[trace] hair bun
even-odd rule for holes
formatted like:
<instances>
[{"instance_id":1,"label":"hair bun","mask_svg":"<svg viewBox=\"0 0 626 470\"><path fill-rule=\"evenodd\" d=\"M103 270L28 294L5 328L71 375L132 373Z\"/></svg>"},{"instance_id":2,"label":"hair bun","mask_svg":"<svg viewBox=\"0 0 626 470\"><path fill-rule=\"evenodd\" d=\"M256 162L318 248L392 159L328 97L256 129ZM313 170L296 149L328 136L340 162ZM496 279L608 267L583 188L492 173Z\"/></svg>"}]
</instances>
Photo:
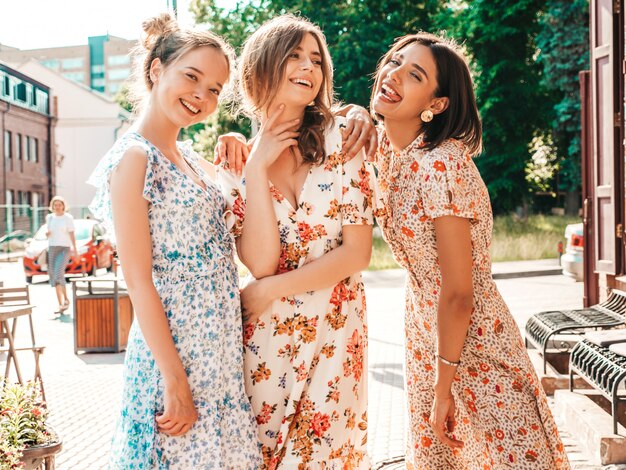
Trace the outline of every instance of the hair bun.
<instances>
[{"instance_id":1,"label":"hair bun","mask_svg":"<svg viewBox=\"0 0 626 470\"><path fill-rule=\"evenodd\" d=\"M178 22L168 13L162 13L157 16L147 19L142 23L142 27L144 34L142 41L143 46L148 50L152 49L160 38L179 30Z\"/></svg>"}]
</instances>

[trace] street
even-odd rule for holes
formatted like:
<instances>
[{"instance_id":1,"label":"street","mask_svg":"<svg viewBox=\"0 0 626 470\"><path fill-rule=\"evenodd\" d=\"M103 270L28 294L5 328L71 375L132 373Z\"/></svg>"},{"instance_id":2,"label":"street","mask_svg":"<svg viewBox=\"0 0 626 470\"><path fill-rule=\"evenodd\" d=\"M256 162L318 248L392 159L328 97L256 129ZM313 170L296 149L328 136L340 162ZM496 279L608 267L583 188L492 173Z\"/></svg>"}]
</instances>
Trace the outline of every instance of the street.
<instances>
[{"instance_id":1,"label":"street","mask_svg":"<svg viewBox=\"0 0 626 470\"><path fill-rule=\"evenodd\" d=\"M35 305L34 319L37 342L46 346L41 365L51 417L49 421L63 438L63 450L57 457L57 468L75 470L104 468L120 399L123 363L123 354L73 354L72 310L62 317L53 313L56 307L56 299L52 288L41 277L31 288L31 303ZM402 365L403 359L403 309L404 301L402 272L393 270L365 273L369 323L369 449L373 464L403 454L403 425L404 421ZM560 275L498 280L497 284L521 328L532 313L545 309L582 306L582 284ZM20 263L0 263L0 279L7 286L24 284ZM23 374L28 377L32 374L32 356L26 351L19 355ZM27 322L23 318L18 324L18 342L27 340ZM595 468L590 466L577 466L576 468ZM0 356L0 368L5 357Z\"/></svg>"}]
</instances>

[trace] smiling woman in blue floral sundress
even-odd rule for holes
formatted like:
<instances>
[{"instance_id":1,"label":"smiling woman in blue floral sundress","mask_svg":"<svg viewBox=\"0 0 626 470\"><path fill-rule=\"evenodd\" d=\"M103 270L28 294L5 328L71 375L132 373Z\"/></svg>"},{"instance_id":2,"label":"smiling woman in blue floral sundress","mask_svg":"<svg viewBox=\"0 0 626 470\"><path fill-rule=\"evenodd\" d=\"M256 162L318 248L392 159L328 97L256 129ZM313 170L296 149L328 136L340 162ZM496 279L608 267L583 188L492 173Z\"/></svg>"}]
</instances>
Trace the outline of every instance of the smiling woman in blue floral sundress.
<instances>
[{"instance_id":1,"label":"smiling woman in blue floral sundress","mask_svg":"<svg viewBox=\"0 0 626 470\"><path fill-rule=\"evenodd\" d=\"M149 91L149 101L134 130L121 137L100 163L89 181L99 189L91 207L95 215L109 224L114 222L119 254L137 319L132 327L126 357L122 408L113 441L109 467L117 469L175 468L180 469L257 469L261 463L255 419L244 391L241 316L239 304L238 275L233 261L232 240L224 221L225 201L213 180L212 168L202 163L188 145L175 142L180 129L202 121L217 108L219 94L229 78L231 62L229 48L221 39L209 33L179 30L167 13L144 22L146 55L141 71Z\"/></svg>"}]
</instances>

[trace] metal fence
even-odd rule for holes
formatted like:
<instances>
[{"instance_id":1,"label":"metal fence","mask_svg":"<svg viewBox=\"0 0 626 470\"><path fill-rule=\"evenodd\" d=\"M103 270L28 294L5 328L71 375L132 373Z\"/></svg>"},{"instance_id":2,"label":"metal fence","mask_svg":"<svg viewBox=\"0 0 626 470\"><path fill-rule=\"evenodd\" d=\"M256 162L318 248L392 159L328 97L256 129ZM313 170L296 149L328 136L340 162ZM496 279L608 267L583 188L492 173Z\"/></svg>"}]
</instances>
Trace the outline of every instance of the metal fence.
<instances>
[{"instance_id":1,"label":"metal fence","mask_svg":"<svg viewBox=\"0 0 626 470\"><path fill-rule=\"evenodd\" d=\"M32 237L36 232L45 222L46 215L50 213L48 207L39 207L27 205L13 205L0 205L0 252L5 252L20 251L23 247L24 241L28 238ZM83 218L90 214L88 207L72 207L68 212L76 218Z\"/></svg>"}]
</instances>

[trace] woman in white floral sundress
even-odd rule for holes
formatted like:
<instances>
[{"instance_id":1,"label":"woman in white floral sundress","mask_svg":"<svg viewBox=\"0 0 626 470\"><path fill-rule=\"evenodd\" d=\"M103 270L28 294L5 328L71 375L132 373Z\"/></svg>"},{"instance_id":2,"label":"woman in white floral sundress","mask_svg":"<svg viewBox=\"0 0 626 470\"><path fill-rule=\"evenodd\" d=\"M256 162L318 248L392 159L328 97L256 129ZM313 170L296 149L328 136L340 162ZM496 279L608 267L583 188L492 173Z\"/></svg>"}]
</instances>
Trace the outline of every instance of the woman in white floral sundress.
<instances>
[{"instance_id":1,"label":"woman in white floral sundress","mask_svg":"<svg viewBox=\"0 0 626 470\"><path fill-rule=\"evenodd\" d=\"M149 91L149 101L133 131L121 137L100 163L89 181L99 188L91 210L107 223L114 222L119 254L137 319L132 326L125 363L123 402L111 450L110 467L117 469L231 469L252 470L260 467L261 457L254 418L244 390L241 316L238 291L238 273L233 261L232 238L224 224L224 198L212 179L211 168L200 161L189 145L175 142L180 129L202 121L216 109L220 92L229 79L231 58L228 46L211 33L180 30L168 14L144 22L146 52L142 72Z\"/></svg>"},{"instance_id":2,"label":"woman in white floral sundress","mask_svg":"<svg viewBox=\"0 0 626 470\"><path fill-rule=\"evenodd\" d=\"M344 469L370 468L366 449L367 431L367 335L364 291L360 273L369 263L372 239L372 181L362 153L347 163L343 157L341 127L345 120L332 117L332 66L323 35L317 26L289 14L266 23L247 40L241 59L242 91L249 107L262 122L242 178L235 177L227 168L217 170L226 199L234 215L239 256L257 280L250 282L241 293L246 321L244 336L246 388L252 402L263 447L264 468L307 469Z\"/></svg>"}]
</instances>

